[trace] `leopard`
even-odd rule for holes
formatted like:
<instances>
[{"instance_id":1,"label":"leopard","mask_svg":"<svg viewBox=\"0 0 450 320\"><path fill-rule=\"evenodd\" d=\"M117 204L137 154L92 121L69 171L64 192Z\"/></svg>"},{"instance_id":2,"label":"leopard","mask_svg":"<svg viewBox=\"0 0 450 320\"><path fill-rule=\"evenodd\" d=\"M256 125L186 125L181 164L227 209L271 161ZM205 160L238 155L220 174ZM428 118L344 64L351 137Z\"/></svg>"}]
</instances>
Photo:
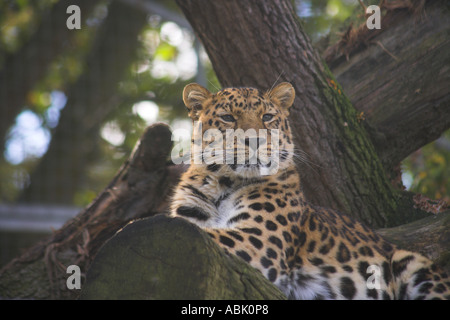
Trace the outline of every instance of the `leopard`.
<instances>
[{"instance_id":1,"label":"leopard","mask_svg":"<svg viewBox=\"0 0 450 320\"><path fill-rule=\"evenodd\" d=\"M295 89L289 82L283 82L265 92L251 87L236 87L226 88L214 93L196 83L188 84L183 91L183 100L193 124L194 132L191 142L191 151L196 148L201 152L191 152L191 162L189 168L183 173L171 199L170 216L185 219L201 228L228 254L237 256L262 273L267 279L281 290L288 299L305 300L321 299L340 300L363 300L450 299L450 281L448 275L429 259L420 254L399 248L359 221L335 209L320 207L310 203L306 200L301 188L299 171L296 166L293 135L288 117L295 98ZM266 133L261 137L250 134L234 136L231 142L226 140L237 130ZM262 147L261 160L250 161L255 139L257 148ZM215 130L214 139L205 138L207 131ZM210 157L204 157L204 150L208 148ZM240 156L245 156L243 161L238 161ZM214 140L216 148L210 147Z\"/></svg>"}]
</instances>

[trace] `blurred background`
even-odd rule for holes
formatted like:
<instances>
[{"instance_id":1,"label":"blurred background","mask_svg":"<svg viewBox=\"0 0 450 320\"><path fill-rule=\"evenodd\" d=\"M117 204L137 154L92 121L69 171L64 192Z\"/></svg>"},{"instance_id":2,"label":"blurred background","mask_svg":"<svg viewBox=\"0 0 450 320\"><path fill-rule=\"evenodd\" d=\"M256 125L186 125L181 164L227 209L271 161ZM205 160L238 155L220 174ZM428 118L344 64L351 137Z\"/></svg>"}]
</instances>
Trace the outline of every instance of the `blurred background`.
<instances>
[{"instance_id":1,"label":"blurred background","mask_svg":"<svg viewBox=\"0 0 450 320\"><path fill-rule=\"evenodd\" d=\"M156 122L166 122L172 129L183 128L190 130L190 126L181 97L183 86L194 81L213 91L220 87L207 56L173 0L125 0L103 1L81 0L0 0L0 129L2 153L0 159L0 267L27 247L60 227L68 219L74 216L103 190L128 156L145 128ZM434 199L450 200L450 130L441 138L415 152L402 162L403 182L406 188ZM352 19L363 13L356 0L295 0L294 4L308 34L320 51L333 42ZM67 13L67 7L74 4L80 7L81 29L67 29L66 22L72 13Z\"/></svg>"}]
</instances>

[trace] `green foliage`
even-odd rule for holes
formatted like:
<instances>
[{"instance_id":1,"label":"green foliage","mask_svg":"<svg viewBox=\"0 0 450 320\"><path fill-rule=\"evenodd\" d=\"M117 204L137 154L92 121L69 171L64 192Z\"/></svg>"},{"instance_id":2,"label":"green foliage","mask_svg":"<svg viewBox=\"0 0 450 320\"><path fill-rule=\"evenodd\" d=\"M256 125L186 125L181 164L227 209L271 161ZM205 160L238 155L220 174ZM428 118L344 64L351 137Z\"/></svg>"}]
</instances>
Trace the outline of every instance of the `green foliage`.
<instances>
[{"instance_id":1,"label":"green foliage","mask_svg":"<svg viewBox=\"0 0 450 320\"><path fill-rule=\"evenodd\" d=\"M359 6L357 1L351 0L328 0L306 1L296 0L297 14L303 19L305 30L310 37L314 42L319 40L319 38L327 35L328 34L333 35L337 32L341 32L340 28L343 22L350 18L352 16L356 17L359 12L363 13Z\"/></svg>"},{"instance_id":2,"label":"green foliage","mask_svg":"<svg viewBox=\"0 0 450 320\"><path fill-rule=\"evenodd\" d=\"M440 139L431 143L416 151L403 161L403 174L410 191L423 194L432 199L442 199L450 203L450 129L444 133Z\"/></svg>"},{"instance_id":3,"label":"green foliage","mask_svg":"<svg viewBox=\"0 0 450 320\"><path fill-rule=\"evenodd\" d=\"M0 2L0 62L4 54L15 52L23 42L27 40L36 27L41 17L42 12L53 2L49 0L40 1L22 0L4 0Z\"/></svg>"},{"instance_id":4,"label":"green foliage","mask_svg":"<svg viewBox=\"0 0 450 320\"><path fill-rule=\"evenodd\" d=\"M172 123L187 116L181 98L182 89L186 84L195 80L197 59L194 49L194 36L190 31L182 29L172 22L166 22L155 16L150 16L149 22L140 35L141 46L135 60L117 88L118 101L116 106L103 122L94 124L98 129L98 135L102 137L94 164L86 168L86 176L83 189L74 194L74 204L83 206L89 203L99 191L103 189L132 150L137 140L147 126L156 121ZM85 69L84 62L95 41L96 32L104 19L107 3L100 3L89 19L90 23L83 23L81 30L75 31L74 43L51 64L46 74L27 95L27 109L38 118L42 129L51 132L54 126L47 118L47 114L52 107L51 93L57 90L68 95L71 87L83 73L92 72ZM39 5L34 1L0 1L0 21L2 25L0 32L0 46L7 49L0 53L0 64L6 52L14 53L19 52L38 24L44 12L54 1L40 1ZM29 153L26 158L16 164L3 160L0 166L0 201L12 202L29 182L29 176L39 159ZM143 118L134 106L141 102L155 103L158 109L157 116L151 120ZM205 71L207 80L217 86L217 80L208 62ZM29 138L19 136L17 131L11 131L9 138ZM185 66L189 63L195 63L190 69ZM84 137L89 140L96 137ZM25 141L23 147L28 147Z\"/></svg>"}]
</instances>

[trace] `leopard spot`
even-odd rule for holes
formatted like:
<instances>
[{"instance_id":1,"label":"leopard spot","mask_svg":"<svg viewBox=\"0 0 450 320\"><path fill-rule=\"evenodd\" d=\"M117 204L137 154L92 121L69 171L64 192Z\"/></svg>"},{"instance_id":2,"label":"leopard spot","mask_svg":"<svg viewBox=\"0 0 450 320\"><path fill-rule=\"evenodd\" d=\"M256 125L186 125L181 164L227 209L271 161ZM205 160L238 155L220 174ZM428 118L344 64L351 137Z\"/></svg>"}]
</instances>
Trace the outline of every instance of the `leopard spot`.
<instances>
[{"instance_id":1,"label":"leopard spot","mask_svg":"<svg viewBox=\"0 0 450 320\"><path fill-rule=\"evenodd\" d=\"M263 232L259 229L257 228L240 228L240 230L246 233L250 234L261 235L262 233Z\"/></svg>"},{"instance_id":2,"label":"leopard spot","mask_svg":"<svg viewBox=\"0 0 450 320\"><path fill-rule=\"evenodd\" d=\"M243 212L229 219L228 222L229 224L234 223L235 223L241 220L245 220L250 218L250 216L247 212Z\"/></svg>"},{"instance_id":3,"label":"leopard spot","mask_svg":"<svg viewBox=\"0 0 450 320\"><path fill-rule=\"evenodd\" d=\"M242 250L238 250L240 251L236 251L236 255L241 258L248 263L252 260L251 256L246 252Z\"/></svg>"},{"instance_id":4,"label":"leopard spot","mask_svg":"<svg viewBox=\"0 0 450 320\"><path fill-rule=\"evenodd\" d=\"M257 202L258 203L254 203L250 205L249 204L249 208L254 209L252 210L258 211L262 210L263 207L262 204Z\"/></svg>"},{"instance_id":5,"label":"leopard spot","mask_svg":"<svg viewBox=\"0 0 450 320\"><path fill-rule=\"evenodd\" d=\"M282 241L277 237L275 236L270 236L268 240L270 240L268 241L275 245L280 249L284 248L283 247Z\"/></svg>"},{"instance_id":6,"label":"leopard spot","mask_svg":"<svg viewBox=\"0 0 450 320\"><path fill-rule=\"evenodd\" d=\"M286 202L285 202L280 199L277 199L275 200L277 204L280 208L284 208L286 206Z\"/></svg>"},{"instance_id":7,"label":"leopard spot","mask_svg":"<svg viewBox=\"0 0 450 320\"><path fill-rule=\"evenodd\" d=\"M323 260L317 257L315 257L311 259L308 260L315 266L318 266L323 264L324 262Z\"/></svg>"},{"instance_id":8,"label":"leopard spot","mask_svg":"<svg viewBox=\"0 0 450 320\"><path fill-rule=\"evenodd\" d=\"M263 243L258 239L252 236L250 236L249 239L250 242L255 248L260 249L263 247Z\"/></svg>"},{"instance_id":9,"label":"leopard spot","mask_svg":"<svg viewBox=\"0 0 450 320\"><path fill-rule=\"evenodd\" d=\"M242 242L243 240L244 242L244 238L241 235L234 231L227 231L227 234L234 238L235 239Z\"/></svg>"},{"instance_id":10,"label":"leopard spot","mask_svg":"<svg viewBox=\"0 0 450 320\"><path fill-rule=\"evenodd\" d=\"M398 261L393 261L392 264L392 271L393 275L395 278L399 277L401 273L405 271L410 261L414 260L414 256L410 255L408 256L407 256Z\"/></svg>"},{"instance_id":11,"label":"leopard spot","mask_svg":"<svg viewBox=\"0 0 450 320\"><path fill-rule=\"evenodd\" d=\"M266 226L267 230L274 231L278 229L276 228L278 228L276 224L270 220L267 220L266 222Z\"/></svg>"},{"instance_id":12,"label":"leopard spot","mask_svg":"<svg viewBox=\"0 0 450 320\"><path fill-rule=\"evenodd\" d=\"M366 291L367 296L372 298L374 299L378 299L378 293L376 289L367 289L367 293Z\"/></svg>"},{"instance_id":13,"label":"leopard spot","mask_svg":"<svg viewBox=\"0 0 450 320\"><path fill-rule=\"evenodd\" d=\"M308 252L313 252L315 248L316 243L317 242L313 240L309 242L307 249Z\"/></svg>"},{"instance_id":14,"label":"leopard spot","mask_svg":"<svg viewBox=\"0 0 450 320\"><path fill-rule=\"evenodd\" d=\"M276 219L281 225L285 226L287 225L287 221L285 217L282 215L278 215L277 214Z\"/></svg>"},{"instance_id":15,"label":"leopard spot","mask_svg":"<svg viewBox=\"0 0 450 320\"><path fill-rule=\"evenodd\" d=\"M292 237L290 233L286 231L285 232L284 230L282 234L286 242L290 242L292 241Z\"/></svg>"},{"instance_id":16,"label":"leopard spot","mask_svg":"<svg viewBox=\"0 0 450 320\"><path fill-rule=\"evenodd\" d=\"M210 172L215 172L219 170L221 166L218 164L211 164L207 166L207 170L212 171Z\"/></svg>"},{"instance_id":17,"label":"leopard spot","mask_svg":"<svg viewBox=\"0 0 450 320\"><path fill-rule=\"evenodd\" d=\"M337 262L343 263L347 262L351 259L351 255L349 249L341 242L338 248L336 259L339 261Z\"/></svg>"},{"instance_id":18,"label":"leopard spot","mask_svg":"<svg viewBox=\"0 0 450 320\"><path fill-rule=\"evenodd\" d=\"M263 256L260 260L261 265L265 268L267 268L273 265L273 262L265 257Z\"/></svg>"},{"instance_id":19,"label":"leopard spot","mask_svg":"<svg viewBox=\"0 0 450 320\"><path fill-rule=\"evenodd\" d=\"M274 211L275 209L274 205L269 202L265 202L264 204L264 208L268 213L269 211L269 213Z\"/></svg>"},{"instance_id":20,"label":"leopard spot","mask_svg":"<svg viewBox=\"0 0 450 320\"><path fill-rule=\"evenodd\" d=\"M310 231L315 231L316 227L316 224L313 217L310 217L309 222L309 227Z\"/></svg>"},{"instance_id":21,"label":"leopard spot","mask_svg":"<svg viewBox=\"0 0 450 320\"><path fill-rule=\"evenodd\" d=\"M374 256L373 252L371 248L367 246L364 246L358 249L359 253L363 256L367 256L372 257Z\"/></svg>"},{"instance_id":22,"label":"leopard spot","mask_svg":"<svg viewBox=\"0 0 450 320\"><path fill-rule=\"evenodd\" d=\"M268 277L269 281L274 282L275 282L275 281L277 277L277 270L274 268L270 268L272 269L269 269L268 273Z\"/></svg>"},{"instance_id":23,"label":"leopard spot","mask_svg":"<svg viewBox=\"0 0 450 320\"><path fill-rule=\"evenodd\" d=\"M201 221L205 221L209 219L209 215L205 213L202 209L195 207L180 206L176 211L178 215L182 216L196 219Z\"/></svg>"},{"instance_id":24,"label":"leopard spot","mask_svg":"<svg viewBox=\"0 0 450 320\"><path fill-rule=\"evenodd\" d=\"M366 261L360 261L358 265L358 271L361 276L365 279L367 279L370 275L370 273L367 273L367 270L369 266L369 263Z\"/></svg>"},{"instance_id":25,"label":"leopard spot","mask_svg":"<svg viewBox=\"0 0 450 320\"><path fill-rule=\"evenodd\" d=\"M233 248L235 246L235 242L230 238L222 235L219 238L220 243L221 243L231 248Z\"/></svg>"},{"instance_id":26,"label":"leopard spot","mask_svg":"<svg viewBox=\"0 0 450 320\"><path fill-rule=\"evenodd\" d=\"M276 259L277 257L278 256L276 251L271 248L268 248L266 251L267 257L271 259Z\"/></svg>"},{"instance_id":27,"label":"leopard spot","mask_svg":"<svg viewBox=\"0 0 450 320\"><path fill-rule=\"evenodd\" d=\"M342 295L347 299L353 299L356 293L356 288L354 282L351 278L347 277L342 277L340 283L340 290Z\"/></svg>"},{"instance_id":28,"label":"leopard spot","mask_svg":"<svg viewBox=\"0 0 450 320\"><path fill-rule=\"evenodd\" d=\"M256 222L261 223L263 221L263 217L260 215L259 215L255 217L254 220Z\"/></svg>"}]
</instances>

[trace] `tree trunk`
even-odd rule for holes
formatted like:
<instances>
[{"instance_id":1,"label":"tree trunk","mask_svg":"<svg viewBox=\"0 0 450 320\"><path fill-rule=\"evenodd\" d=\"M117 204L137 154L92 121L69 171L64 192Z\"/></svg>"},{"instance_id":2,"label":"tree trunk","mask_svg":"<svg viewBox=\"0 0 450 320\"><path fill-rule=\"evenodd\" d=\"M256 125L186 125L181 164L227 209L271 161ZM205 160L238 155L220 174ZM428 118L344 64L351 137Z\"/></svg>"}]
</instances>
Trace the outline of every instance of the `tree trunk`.
<instances>
[{"instance_id":1,"label":"tree trunk","mask_svg":"<svg viewBox=\"0 0 450 320\"><path fill-rule=\"evenodd\" d=\"M68 93L68 101L62 112L57 128L53 133L49 148L36 167L30 177L31 183L20 196L19 200L23 202L58 203L62 204L73 203L74 194L83 185L86 169L97 154L100 124L118 103L119 98L117 93L118 85L134 58L139 44L138 36L147 21L147 14L118 1L113 1L108 8L108 15L99 30L90 53L86 59L85 66L86 70L71 88Z\"/></svg>"},{"instance_id":2,"label":"tree trunk","mask_svg":"<svg viewBox=\"0 0 450 320\"><path fill-rule=\"evenodd\" d=\"M291 82L296 89L297 97L291 112L290 121L294 130L295 142L301 156L307 155L307 162L298 164L304 192L307 199L316 204L341 210L374 227L391 226L399 223L397 213L397 194L390 184L365 130L357 118L357 113L312 46L292 8L291 2L286 0L268 1L247 0L244 7L240 1L229 1L225 2L190 0L177 2L190 22L207 51L220 82L225 86L254 86L260 88L270 88L277 80Z\"/></svg>"},{"instance_id":3,"label":"tree trunk","mask_svg":"<svg viewBox=\"0 0 450 320\"><path fill-rule=\"evenodd\" d=\"M4 60L2 68L0 71L0 105L2 108L2 117L0 123L0 136L3 150L3 143L9 129L14 123L15 118L22 110L26 103L27 94L45 74L49 66L59 54L69 47L75 33L73 30L69 30L66 26L66 21L68 17L66 11L73 1L67 0L61 0L54 5L42 18L40 25L29 41L16 53L7 55ZM76 1L83 14L86 18L97 3L96 1L86 0Z\"/></svg>"}]
</instances>

